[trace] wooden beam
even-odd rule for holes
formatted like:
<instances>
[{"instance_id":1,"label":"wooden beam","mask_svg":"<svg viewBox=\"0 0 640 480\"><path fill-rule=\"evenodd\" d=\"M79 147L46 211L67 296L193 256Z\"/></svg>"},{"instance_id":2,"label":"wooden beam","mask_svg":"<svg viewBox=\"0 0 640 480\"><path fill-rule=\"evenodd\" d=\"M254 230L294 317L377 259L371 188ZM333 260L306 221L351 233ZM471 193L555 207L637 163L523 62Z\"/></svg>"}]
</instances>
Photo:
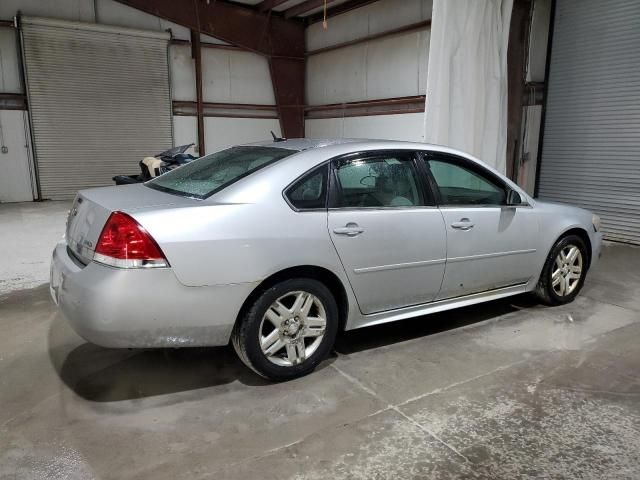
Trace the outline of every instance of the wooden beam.
<instances>
[{"instance_id":1,"label":"wooden beam","mask_svg":"<svg viewBox=\"0 0 640 480\"><path fill-rule=\"evenodd\" d=\"M325 5L325 1L328 5L336 0L334 0L307 0L297 5L295 5L284 11L284 15L285 19L289 19L308 12L311 10L318 8Z\"/></svg>"},{"instance_id":2,"label":"wooden beam","mask_svg":"<svg viewBox=\"0 0 640 480\"><path fill-rule=\"evenodd\" d=\"M338 5L333 6L327 10L327 18L333 17L367 5L376 2L380 0L350 0L345 2ZM304 18L308 25L315 23L322 22L324 18L323 12L319 12L308 16Z\"/></svg>"},{"instance_id":3,"label":"wooden beam","mask_svg":"<svg viewBox=\"0 0 640 480\"><path fill-rule=\"evenodd\" d=\"M269 11L278 6L288 1L289 0L263 0L263 1L256 6L256 7L260 12L264 12Z\"/></svg>"},{"instance_id":4,"label":"wooden beam","mask_svg":"<svg viewBox=\"0 0 640 480\"><path fill-rule=\"evenodd\" d=\"M390 36L428 28L431 26L431 20L427 20L407 25L394 29L345 42L314 50L308 51L306 55L310 56L362 43Z\"/></svg>"}]
</instances>

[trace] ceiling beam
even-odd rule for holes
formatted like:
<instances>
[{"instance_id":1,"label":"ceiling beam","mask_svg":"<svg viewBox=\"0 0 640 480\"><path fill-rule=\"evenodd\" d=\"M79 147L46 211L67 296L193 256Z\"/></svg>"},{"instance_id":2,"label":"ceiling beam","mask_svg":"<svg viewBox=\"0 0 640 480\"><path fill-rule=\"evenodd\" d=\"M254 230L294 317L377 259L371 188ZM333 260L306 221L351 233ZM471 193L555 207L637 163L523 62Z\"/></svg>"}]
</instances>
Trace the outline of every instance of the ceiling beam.
<instances>
[{"instance_id":1,"label":"ceiling beam","mask_svg":"<svg viewBox=\"0 0 640 480\"><path fill-rule=\"evenodd\" d=\"M349 0L341 4L336 5L328 9L327 14L327 18L333 17L339 15L375 2L380 0ZM307 24L317 23L323 21L324 17L323 12L319 12L308 16L309 17L305 17Z\"/></svg>"},{"instance_id":2,"label":"ceiling beam","mask_svg":"<svg viewBox=\"0 0 640 480\"><path fill-rule=\"evenodd\" d=\"M296 5L295 5L284 11L284 15L285 19L289 19L308 12L314 9L321 7L325 4L325 0L306 0L301 3ZM326 3L329 4L336 0L326 0Z\"/></svg>"},{"instance_id":3,"label":"ceiling beam","mask_svg":"<svg viewBox=\"0 0 640 480\"><path fill-rule=\"evenodd\" d=\"M118 2L205 34L209 35L251 51L269 56L281 56L302 58L304 54L304 26L301 22L289 20L276 16L269 16L254 9L220 1L207 2L198 0L182 2L171 0L117 0Z\"/></svg>"},{"instance_id":4,"label":"ceiling beam","mask_svg":"<svg viewBox=\"0 0 640 480\"><path fill-rule=\"evenodd\" d=\"M258 4L256 8L261 12L269 11L278 6L288 1L289 0L264 0Z\"/></svg>"}]
</instances>

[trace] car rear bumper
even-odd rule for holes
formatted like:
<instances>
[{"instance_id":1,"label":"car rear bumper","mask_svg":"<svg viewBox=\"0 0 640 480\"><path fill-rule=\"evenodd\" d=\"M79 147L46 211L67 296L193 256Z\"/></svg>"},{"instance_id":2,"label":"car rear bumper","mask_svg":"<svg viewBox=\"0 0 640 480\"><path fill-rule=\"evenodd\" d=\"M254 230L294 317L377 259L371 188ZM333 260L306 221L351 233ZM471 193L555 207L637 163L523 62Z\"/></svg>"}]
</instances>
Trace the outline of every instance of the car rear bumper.
<instances>
[{"instance_id":1,"label":"car rear bumper","mask_svg":"<svg viewBox=\"0 0 640 480\"><path fill-rule=\"evenodd\" d=\"M180 283L170 268L142 269L117 269L94 263L82 266L68 254L66 242L61 241L54 250L51 265L50 291L53 299L76 332L89 342L106 347L119 348L135 348L227 345L240 307L257 284L251 283L217 286L187 287Z\"/></svg>"}]
</instances>

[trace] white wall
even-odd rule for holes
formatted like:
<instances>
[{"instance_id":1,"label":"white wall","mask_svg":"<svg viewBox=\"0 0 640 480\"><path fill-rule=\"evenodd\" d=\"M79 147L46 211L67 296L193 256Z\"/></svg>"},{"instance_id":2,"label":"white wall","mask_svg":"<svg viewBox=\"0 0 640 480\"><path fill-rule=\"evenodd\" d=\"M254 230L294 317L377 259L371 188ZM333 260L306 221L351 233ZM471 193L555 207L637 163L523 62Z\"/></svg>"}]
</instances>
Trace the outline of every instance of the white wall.
<instances>
[{"instance_id":1,"label":"white wall","mask_svg":"<svg viewBox=\"0 0 640 480\"><path fill-rule=\"evenodd\" d=\"M551 0L535 0L530 34L529 55L527 69L527 81L532 82L543 82L545 78L546 61L549 29L551 10Z\"/></svg>"},{"instance_id":2,"label":"white wall","mask_svg":"<svg viewBox=\"0 0 640 480\"><path fill-rule=\"evenodd\" d=\"M275 105L275 98L271 80L268 62L265 57L249 52L210 48L206 48L202 50L203 76L203 97L205 102L240 103Z\"/></svg>"},{"instance_id":3,"label":"white wall","mask_svg":"<svg viewBox=\"0 0 640 480\"><path fill-rule=\"evenodd\" d=\"M207 153L211 153L233 145L271 139L270 131L273 131L277 136L281 136L279 120L273 119L233 118L209 117L205 117L204 121L205 131L205 146Z\"/></svg>"},{"instance_id":4,"label":"white wall","mask_svg":"<svg viewBox=\"0 0 640 480\"><path fill-rule=\"evenodd\" d=\"M427 69L430 34L429 30L420 30L396 35L310 56L307 61L306 101L309 105L317 105L406 96L423 95L426 90Z\"/></svg>"},{"instance_id":5,"label":"white wall","mask_svg":"<svg viewBox=\"0 0 640 480\"><path fill-rule=\"evenodd\" d=\"M415 30L309 56L307 61L306 102L310 105L321 105L398 97L424 95L426 90L427 70L429 54L430 28ZM321 23L312 24L306 31L307 50L312 51L395 29L431 19L432 0L381 0L329 19L327 31L323 29ZM424 115L419 113L337 118L307 119L305 125L307 137L319 138L338 137L395 139L400 140L422 141Z\"/></svg>"},{"instance_id":6,"label":"white wall","mask_svg":"<svg viewBox=\"0 0 640 480\"><path fill-rule=\"evenodd\" d=\"M22 93L23 91L19 67L17 41L16 31L12 28L4 27L0 27L0 93Z\"/></svg>"},{"instance_id":7,"label":"white wall","mask_svg":"<svg viewBox=\"0 0 640 480\"><path fill-rule=\"evenodd\" d=\"M174 145L176 146L194 143L194 147L190 148L187 152L196 155L197 153L198 138L197 131L197 118L194 116L173 116L173 123Z\"/></svg>"},{"instance_id":8,"label":"white wall","mask_svg":"<svg viewBox=\"0 0 640 480\"><path fill-rule=\"evenodd\" d=\"M321 119L307 119L305 123L306 136L310 138L331 138L335 137L384 139L414 141L418 142L423 141L424 115L420 113L411 113L409 114L382 115Z\"/></svg>"},{"instance_id":9,"label":"white wall","mask_svg":"<svg viewBox=\"0 0 640 480\"><path fill-rule=\"evenodd\" d=\"M25 111L15 110L0 110L0 143L7 149L7 153L0 152L0 202L21 201L29 201L33 200L30 169L28 142L28 125Z\"/></svg>"},{"instance_id":10,"label":"white wall","mask_svg":"<svg viewBox=\"0 0 640 480\"><path fill-rule=\"evenodd\" d=\"M430 19L432 8L432 0L381 0L365 6L328 19L328 29L324 30L320 21L309 26L306 31L307 50L311 51L398 28L407 25Z\"/></svg>"}]
</instances>

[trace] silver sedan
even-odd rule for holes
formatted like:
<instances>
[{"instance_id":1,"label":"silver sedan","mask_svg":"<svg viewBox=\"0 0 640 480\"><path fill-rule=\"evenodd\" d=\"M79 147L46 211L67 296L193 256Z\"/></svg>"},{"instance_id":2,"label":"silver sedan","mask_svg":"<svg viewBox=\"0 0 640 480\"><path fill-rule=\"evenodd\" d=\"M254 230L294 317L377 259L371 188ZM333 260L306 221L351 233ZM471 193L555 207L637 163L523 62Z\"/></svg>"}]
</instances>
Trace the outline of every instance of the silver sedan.
<instances>
[{"instance_id":1,"label":"silver sedan","mask_svg":"<svg viewBox=\"0 0 640 480\"><path fill-rule=\"evenodd\" d=\"M545 304L560 304L572 301L582 288L588 270L599 258L602 240L599 217L583 209L534 200L507 178L471 156L445 147L417 143L351 140L293 140L233 147L202 158L144 184L80 191L69 214L66 235L52 253L51 295L78 334L90 342L107 347L176 347L226 345L231 341L243 362L261 375L278 381L309 373L329 353L338 332L408 318L534 291Z\"/></svg>"}]
</instances>

